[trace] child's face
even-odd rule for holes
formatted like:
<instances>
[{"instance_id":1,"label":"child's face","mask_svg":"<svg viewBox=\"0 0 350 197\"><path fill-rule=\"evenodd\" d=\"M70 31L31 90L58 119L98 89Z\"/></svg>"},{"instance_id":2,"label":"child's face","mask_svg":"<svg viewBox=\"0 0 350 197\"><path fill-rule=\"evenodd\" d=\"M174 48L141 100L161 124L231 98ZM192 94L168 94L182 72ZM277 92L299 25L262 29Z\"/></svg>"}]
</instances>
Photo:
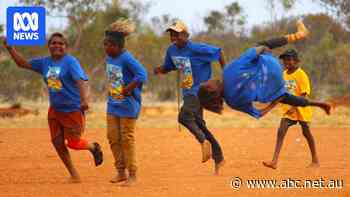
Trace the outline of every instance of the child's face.
<instances>
[{"instance_id":1,"label":"child's face","mask_svg":"<svg viewBox=\"0 0 350 197\"><path fill-rule=\"evenodd\" d=\"M105 39L103 44L104 44L105 53L109 56L114 57L118 55L121 51L121 48L116 44L107 39Z\"/></svg>"},{"instance_id":2,"label":"child's face","mask_svg":"<svg viewBox=\"0 0 350 197\"><path fill-rule=\"evenodd\" d=\"M184 47L188 39L188 37L186 33L180 32L170 31L170 41L176 45L176 46L180 48Z\"/></svg>"},{"instance_id":3,"label":"child's face","mask_svg":"<svg viewBox=\"0 0 350 197\"><path fill-rule=\"evenodd\" d=\"M298 60L296 60L292 57L284 57L282 61L283 61L283 66L284 64L285 69L290 70L295 70L293 69L297 68Z\"/></svg>"},{"instance_id":4,"label":"child's face","mask_svg":"<svg viewBox=\"0 0 350 197\"><path fill-rule=\"evenodd\" d=\"M52 56L58 58L63 57L66 52L66 49L67 47L63 39L57 36L56 36L52 38L52 39L48 45L49 51L51 55Z\"/></svg>"}]
</instances>

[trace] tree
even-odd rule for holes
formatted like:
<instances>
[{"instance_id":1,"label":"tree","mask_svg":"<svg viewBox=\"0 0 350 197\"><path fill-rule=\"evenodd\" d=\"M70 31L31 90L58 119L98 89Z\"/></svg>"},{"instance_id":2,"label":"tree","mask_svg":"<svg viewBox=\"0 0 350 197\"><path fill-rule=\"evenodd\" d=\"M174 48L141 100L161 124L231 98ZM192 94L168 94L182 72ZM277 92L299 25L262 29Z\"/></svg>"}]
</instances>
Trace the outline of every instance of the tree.
<instances>
[{"instance_id":1,"label":"tree","mask_svg":"<svg viewBox=\"0 0 350 197\"><path fill-rule=\"evenodd\" d=\"M317 1L329 11L334 14L335 14L338 19L339 19L341 23L345 24L348 27L346 28L350 28L350 1L348 0L314 0Z\"/></svg>"},{"instance_id":2,"label":"tree","mask_svg":"<svg viewBox=\"0 0 350 197\"><path fill-rule=\"evenodd\" d=\"M165 29L171 24L175 22L177 19L168 14L165 14L161 16L156 16L151 18L151 28L159 35L163 34Z\"/></svg>"},{"instance_id":3,"label":"tree","mask_svg":"<svg viewBox=\"0 0 350 197\"><path fill-rule=\"evenodd\" d=\"M243 9L239 4L238 2L234 2L225 7L226 13L226 18L225 16L226 25L230 27L228 27L229 31L234 32L238 32L239 30L237 29L240 29L245 25L246 21L246 16L242 15L243 11Z\"/></svg>"},{"instance_id":4,"label":"tree","mask_svg":"<svg viewBox=\"0 0 350 197\"><path fill-rule=\"evenodd\" d=\"M243 15L243 9L239 4L238 2L234 2L226 6L224 12L222 12L214 10L209 13L209 15L204 18L204 23L206 24L209 33L227 32L234 33L241 33L242 29L246 22L246 16Z\"/></svg>"},{"instance_id":5,"label":"tree","mask_svg":"<svg viewBox=\"0 0 350 197\"><path fill-rule=\"evenodd\" d=\"M213 10L215 11L211 11L209 15L204 18L204 22L207 26L208 28L208 32L211 33L220 31L224 30L224 14L220 13L222 12L217 11Z\"/></svg>"},{"instance_id":6,"label":"tree","mask_svg":"<svg viewBox=\"0 0 350 197\"><path fill-rule=\"evenodd\" d=\"M75 40L72 49L74 51L79 50L83 31L88 24L93 21L95 17L97 12L103 9L106 5L106 0L19 0L20 3L27 5L33 5L44 6L47 10L47 12L50 16L57 17L67 18L70 25L73 29L75 36Z\"/></svg>"},{"instance_id":7,"label":"tree","mask_svg":"<svg viewBox=\"0 0 350 197\"><path fill-rule=\"evenodd\" d=\"M277 17L276 10L278 5L282 6L282 8L286 11L292 9L295 4L295 1L297 0L265 0L267 5L267 9L270 11L270 15L271 19L270 19L272 31L276 31L277 29L275 28L277 23L279 19Z\"/></svg>"}]
</instances>

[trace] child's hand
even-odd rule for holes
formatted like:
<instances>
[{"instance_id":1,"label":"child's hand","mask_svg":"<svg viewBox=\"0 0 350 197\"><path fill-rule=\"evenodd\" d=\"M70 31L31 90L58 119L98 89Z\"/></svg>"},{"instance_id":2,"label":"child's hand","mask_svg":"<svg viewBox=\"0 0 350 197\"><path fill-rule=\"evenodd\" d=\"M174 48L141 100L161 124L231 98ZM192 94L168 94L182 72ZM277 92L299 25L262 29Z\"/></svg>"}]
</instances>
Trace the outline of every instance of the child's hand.
<instances>
[{"instance_id":1,"label":"child's hand","mask_svg":"<svg viewBox=\"0 0 350 197\"><path fill-rule=\"evenodd\" d=\"M89 108L88 102L86 101L82 101L81 104L81 110L84 112L88 110Z\"/></svg>"},{"instance_id":2,"label":"child's hand","mask_svg":"<svg viewBox=\"0 0 350 197\"><path fill-rule=\"evenodd\" d=\"M155 68L154 69L153 71L155 75L161 74L161 69L162 71L161 66L159 66Z\"/></svg>"},{"instance_id":3,"label":"child's hand","mask_svg":"<svg viewBox=\"0 0 350 197\"><path fill-rule=\"evenodd\" d=\"M2 36L0 38L2 40L3 44L4 47L9 50L10 49L13 47L8 45L6 37Z\"/></svg>"},{"instance_id":4,"label":"child's hand","mask_svg":"<svg viewBox=\"0 0 350 197\"><path fill-rule=\"evenodd\" d=\"M121 95L125 97L130 96L131 96L132 92L132 91L127 88L123 88L121 94Z\"/></svg>"}]
</instances>

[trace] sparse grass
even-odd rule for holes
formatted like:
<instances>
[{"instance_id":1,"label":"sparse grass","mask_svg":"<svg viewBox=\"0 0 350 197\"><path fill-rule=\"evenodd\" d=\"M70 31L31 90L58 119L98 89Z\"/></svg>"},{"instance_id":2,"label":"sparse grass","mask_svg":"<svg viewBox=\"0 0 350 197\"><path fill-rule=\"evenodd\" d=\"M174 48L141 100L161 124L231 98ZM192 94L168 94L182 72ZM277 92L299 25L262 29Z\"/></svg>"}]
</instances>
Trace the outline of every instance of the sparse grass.
<instances>
[{"instance_id":1,"label":"sparse grass","mask_svg":"<svg viewBox=\"0 0 350 197\"><path fill-rule=\"evenodd\" d=\"M205 112L205 117L207 124L210 128L277 128L281 117L281 114L278 107L265 117L260 120L257 120L247 115L230 109L225 109L224 115L217 115L209 112ZM177 105L174 103L147 103L144 106L137 123L138 128L178 128L177 117ZM44 102L42 103L22 102L22 107L35 110L35 108L39 110L39 116L29 115L18 118L10 118L0 119L0 128L47 128L47 112L48 104ZM313 115L312 127L325 128L350 128L350 108L338 107L333 112L331 116L327 116L324 112L318 109L315 109ZM87 128L106 128L106 116L105 112L106 104L102 102L98 103L93 103L91 106L91 110L87 116ZM3 103L0 107L9 107L9 104Z\"/></svg>"}]
</instances>

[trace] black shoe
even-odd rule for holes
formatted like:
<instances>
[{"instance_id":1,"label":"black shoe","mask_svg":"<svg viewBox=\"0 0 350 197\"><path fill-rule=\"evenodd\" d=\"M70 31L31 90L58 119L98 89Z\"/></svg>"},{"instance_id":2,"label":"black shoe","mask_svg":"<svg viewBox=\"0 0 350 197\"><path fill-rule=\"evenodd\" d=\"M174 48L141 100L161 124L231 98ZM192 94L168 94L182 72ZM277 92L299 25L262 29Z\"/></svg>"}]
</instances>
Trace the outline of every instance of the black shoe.
<instances>
[{"instance_id":1,"label":"black shoe","mask_svg":"<svg viewBox=\"0 0 350 197\"><path fill-rule=\"evenodd\" d=\"M94 158L95 166L98 166L102 164L103 162L103 152L101 150L101 146L96 142L92 143L94 144L94 148L95 149L91 150L91 152Z\"/></svg>"}]
</instances>

